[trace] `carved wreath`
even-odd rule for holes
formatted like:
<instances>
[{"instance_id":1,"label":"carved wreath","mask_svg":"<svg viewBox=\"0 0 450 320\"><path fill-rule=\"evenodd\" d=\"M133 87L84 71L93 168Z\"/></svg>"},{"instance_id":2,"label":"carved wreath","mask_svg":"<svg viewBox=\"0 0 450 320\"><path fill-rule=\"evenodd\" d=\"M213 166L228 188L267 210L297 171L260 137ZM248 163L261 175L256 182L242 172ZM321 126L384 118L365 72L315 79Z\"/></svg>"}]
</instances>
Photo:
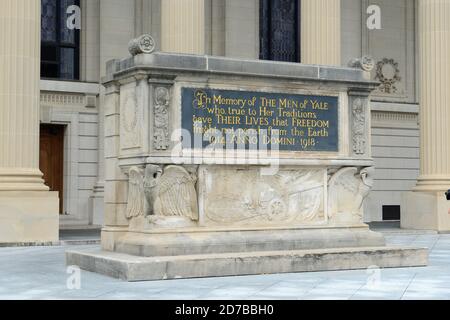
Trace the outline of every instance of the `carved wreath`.
<instances>
[{"instance_id":1,"label":"carved wreath","mask_svg":"<svg viewBox=\"0 0 450 320\"><path fill-rule=\"evenodd\" d=\"M393 59L384 58L377 63L376 74L375 78L381 82L379 89L381 92L389 94L397 92L397 87L394 85L401 80L399 66L398 62Z\"/></svg>"}]
</instances>

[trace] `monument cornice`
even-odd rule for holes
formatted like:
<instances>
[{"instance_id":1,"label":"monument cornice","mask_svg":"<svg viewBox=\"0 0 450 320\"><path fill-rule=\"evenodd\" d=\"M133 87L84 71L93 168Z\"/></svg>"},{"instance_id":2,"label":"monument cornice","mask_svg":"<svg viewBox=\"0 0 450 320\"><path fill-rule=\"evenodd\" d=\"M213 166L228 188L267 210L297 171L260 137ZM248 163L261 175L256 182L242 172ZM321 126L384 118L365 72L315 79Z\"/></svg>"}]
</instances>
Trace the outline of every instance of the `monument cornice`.
<instances>
[{"instance_id":1,"label":"monument cornice","mask_svg":"<svg viewBox=\"0 0 450 320\"><path fill-rule=\"evenodd\" d=\"M379 86L379 82L371 81L369 73L357 68L311 65L296 63L256 60L235 59L215 56L178 54L158 52L150 54L141 54L120 60L113 60L108 63L107 76L102 78L102 82L105 86L112 81L128 78L130 74L146 74L172 80L181 74L208 74L228 76L251 77L257 77L263 79L274 79L295 81L320 82L333 84L337 83L345 84L354 91L365 91L369 93Z\"/></svg>"}]
</instances>

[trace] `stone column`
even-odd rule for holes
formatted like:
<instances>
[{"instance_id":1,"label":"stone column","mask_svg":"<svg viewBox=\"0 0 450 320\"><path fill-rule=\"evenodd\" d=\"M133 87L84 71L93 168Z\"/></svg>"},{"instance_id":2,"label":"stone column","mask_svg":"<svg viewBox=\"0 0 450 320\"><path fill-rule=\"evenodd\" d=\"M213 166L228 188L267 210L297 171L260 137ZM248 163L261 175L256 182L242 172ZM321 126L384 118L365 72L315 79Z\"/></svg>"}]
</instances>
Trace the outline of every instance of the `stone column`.
<instances>
[{"instance_id":1,"label":"stone column","mask_svg":"<svg viewBox=\"0 0 450 320\"><path fill-rule=\"evenodd\" d=\"M450 8L450 1L444 0L418 0L418 34L419 38L420 110L420 175L413 193L409 193L404 196L402 212L402 226L406 228L445 230L450 230L450 219L449 202L445 200L444 191L450 188L450 58Z\"/></svg>"},{"instance_id":2,"label":"stone column","mask_svg":"<svg viewBox=\"0 0 450 320\"><path fill-rule=\"evenodd\" d=\"M0 141L0 242L54 241L58 239L59 206L57 193L48 192L48 187L44 185L42 174L39 169L39 128L40 36L40 0L1 0L0 5Z\"/></svg>"},{"instance_id":3,"label":"stone column","mask_svg":"<svg viewBox=\"0 0 450 320\"><path fill-rule=\"evenodd\" d=\"M167 52L195 54L205 54L205 0L165 0L161 2L161 47L162 51Z\"/></svg>"},{"instance_id":4,"label":"stone column","mask_svg":"<svg viewBox=\"0 0 450 320\"><path fill-rule=\"evenodd\" d=\"M308 64L334 65L341 66L341 14L340 12L341 0L301 0L301 62Z\"/></svg>"}]
</instances>

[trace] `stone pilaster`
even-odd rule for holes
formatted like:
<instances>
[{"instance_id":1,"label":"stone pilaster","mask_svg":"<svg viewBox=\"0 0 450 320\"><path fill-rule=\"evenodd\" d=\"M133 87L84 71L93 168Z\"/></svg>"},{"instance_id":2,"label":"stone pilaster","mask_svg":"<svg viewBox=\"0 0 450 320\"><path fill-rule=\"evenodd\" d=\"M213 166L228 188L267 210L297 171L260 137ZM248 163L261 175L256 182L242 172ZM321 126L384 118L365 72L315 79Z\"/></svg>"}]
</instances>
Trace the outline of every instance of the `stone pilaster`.
<instances>
[{"instance_id":1,"label":"stone pilaster","mask_svg":"<svg viewBox=\"0 0 450 320\"><path fill-rule=\"evenodd\" d=\"M167 52L197 54L205 54L205 0L166 0L161 2L161 50Z\"/></svg>"},{"instance_id":2,"label":"stone pilaster","mask_svg":"<svg viewBox=\"0 0 450 320\"><path fill-rule=\"evenodd\" d=\"M340 0L301 0L301 62L308 64L333 65L341 65L341 18L340 9L341 5Z\"/></svg>"},{"instance_id":3,"label":"stone pilaster","mask_svg":"<svg viewBox=\"0 0 450 320\"><path fill-rule=\"evenodd\" d=\"M420 82L420 175L414 192L405 194L402 206L402 227L408 228L444 230L450 230L450 203L445 199L444 191L450 188L450 145L449 141L450 133L450 39L450 2L445 0L418 0L418 11L419 22L418 31L419 40Z\"/></svg>"},{"instance_id":4,"label":"stone pilaster","mask_svg":"<svg viewBox=\"0 0 450 320\"><path fill-rule=\"evenodd\" d=\"M98 112L98 162L97 181L93 189L92 202L92 215L91 219L90 224L95 225L103 225L104 219L104 195L105 173L104 139L104 107L99 107Z\"/></svg>"},{"instance_id":5,"label":"stone pilaster","mask_svg":"<svg viewBox=\"0 0 450 320\"><path fill-rule=\"evenodd\" d=\"M57 194L48 192L48 187L44 185L42 174L39 169L39 96L40 66L40 0L1 0L0 6L0 149L0 242L46 241L57 240L58 234L58 201Z\"/></svg>"}]
</instances>

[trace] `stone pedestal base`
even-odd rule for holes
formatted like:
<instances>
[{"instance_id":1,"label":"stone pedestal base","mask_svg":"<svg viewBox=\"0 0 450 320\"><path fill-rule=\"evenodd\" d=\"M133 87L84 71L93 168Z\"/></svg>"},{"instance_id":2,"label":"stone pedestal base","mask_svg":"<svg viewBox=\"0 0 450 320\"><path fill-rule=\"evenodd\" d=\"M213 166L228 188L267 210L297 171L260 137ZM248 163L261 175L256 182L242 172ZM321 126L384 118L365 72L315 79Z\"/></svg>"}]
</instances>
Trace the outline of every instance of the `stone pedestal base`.
<instances>
[{"instance_id":1,"label":"stone pedestal base","mask_svg":"<svg viewBox=\"0 0 450 320\"><path fill-rule=\"evenodd\" d=\"M49 242L58 241L59 237L59 201L57 192L27 192L0 192L0 243L15 243L38 242Z\"/></svg>"},{"instance_id":2,"label":"stone pedestal base","mask_svg":"<svg viewBox=\"0 0 450 320\"><path fill-rule=\"evenodd\" d=\"M363 247L359 248L322 249L306 250L289 250L237 253L231 253L161 257L139 257L121 253L102 251L98 249L87 250L82 252L74 251L66 251L66 258L67 265L76 265L86 270L130 281L159 280L185 278L224 276L320 271L356 269L364 269L372 266L376 266L381 268L423 266L427 266L427 249L417 248L382 247Z\"/></svg>"},{"instance_id":3,"label":"stone pedestal base","mask_svg":"<svg viewBox=\"0 0 450 320\"><path fill-rule=\"evenodd\" d=\"M402 210L401 215L401 228L412 229L435 230L441 232L450 231L450 201L447 201L444 192L419 192L407 192L402 195L402 201L401 206Z\"/></svg>"},{"instance_id":4,"label":"stone pedestal base","mask_svg":"<svg viewBox=\"0 0 450 320\"><path fill-rule=\"evenodd\" d=\"M68 265L76 265L83 269L131 281L238 275L353 269L360 269L375 265L381 267L396 267L423 266L427 264L427 249L417 248L397 248L385 246L384 238L381 234L370 231L366 226L322 228L317 227L301 228L274 228L270 229L256 228L244 230L204 229L133 232L120 232L116 229L104 229L102 233L102 242L103 250L66 251L66 260Z\"/></svg>"}]
</instances>

